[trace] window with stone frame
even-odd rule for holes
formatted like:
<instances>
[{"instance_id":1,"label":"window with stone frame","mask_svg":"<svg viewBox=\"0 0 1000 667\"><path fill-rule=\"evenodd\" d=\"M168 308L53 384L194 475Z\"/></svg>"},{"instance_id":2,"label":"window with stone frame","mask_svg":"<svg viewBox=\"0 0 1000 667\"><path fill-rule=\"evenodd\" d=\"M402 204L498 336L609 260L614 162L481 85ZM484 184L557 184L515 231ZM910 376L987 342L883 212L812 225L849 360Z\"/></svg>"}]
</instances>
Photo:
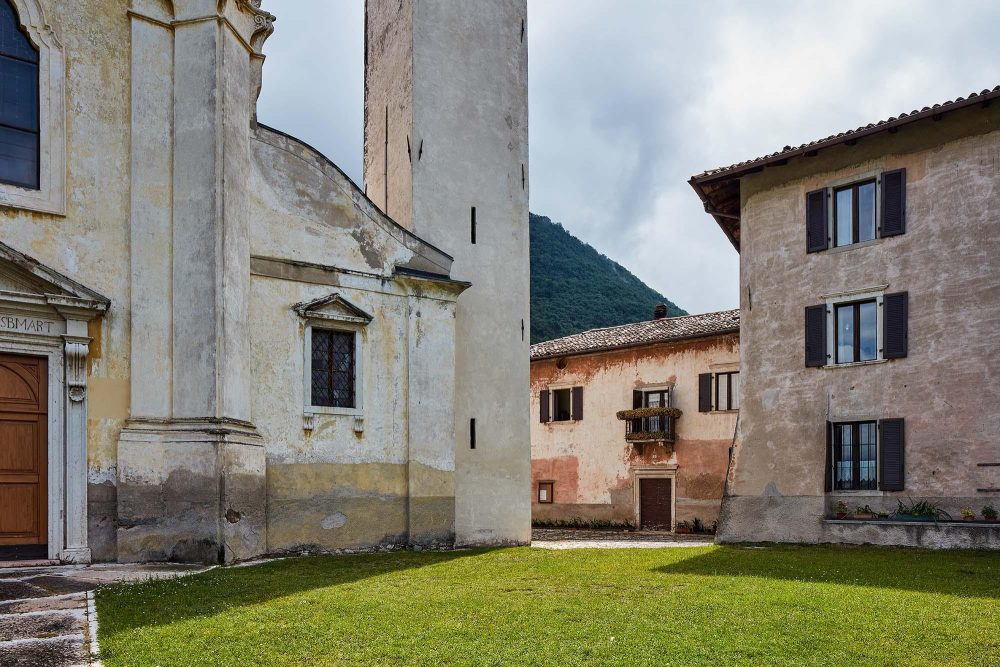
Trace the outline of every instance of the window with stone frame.
<instances>
[{"instance_id":1,"label":"window with stone frame","mask_svg":"<svg viewBox=\"0 0 1000 667\"><path fill-rule=\"evenodd\" d=\"M313 327L311 334L312 345L311 356L311 405L316 406L342 408L355 408L357 404L356 397L356 332Z\"/></svg>"},{"instance_id":2,"label":"window with stone frame","mask_svg":"<svg viewBox=\"0 0 1000 667\"><path fill-rule=\"evenodd\" d=\"M17 13L9 0L0 0L0 182L32 190L39 190L40 126L39 79L39 53L21 28Z\"/></svg>"}]
</instances>

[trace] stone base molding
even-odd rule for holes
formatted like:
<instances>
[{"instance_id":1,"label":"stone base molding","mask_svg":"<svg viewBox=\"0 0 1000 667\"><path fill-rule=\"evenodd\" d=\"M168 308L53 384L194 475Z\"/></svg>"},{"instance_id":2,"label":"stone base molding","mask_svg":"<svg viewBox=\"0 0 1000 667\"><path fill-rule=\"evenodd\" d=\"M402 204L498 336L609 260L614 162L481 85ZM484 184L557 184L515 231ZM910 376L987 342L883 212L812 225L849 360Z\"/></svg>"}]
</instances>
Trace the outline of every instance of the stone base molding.
<instances>
[{"instance_id":1,"label":"stone base molding","mask_svg":"<svg viewBox=\"0 0 1000 667\"><path fill-rule=\"evenodd\" d=\"M118 562L171 561L202 563L231 563L259 556L266 551L266 509L265 452L262 440L252 424L228 419L138 420L129 421L120 436L118 450Z\"/></svg>"}]
</instances>

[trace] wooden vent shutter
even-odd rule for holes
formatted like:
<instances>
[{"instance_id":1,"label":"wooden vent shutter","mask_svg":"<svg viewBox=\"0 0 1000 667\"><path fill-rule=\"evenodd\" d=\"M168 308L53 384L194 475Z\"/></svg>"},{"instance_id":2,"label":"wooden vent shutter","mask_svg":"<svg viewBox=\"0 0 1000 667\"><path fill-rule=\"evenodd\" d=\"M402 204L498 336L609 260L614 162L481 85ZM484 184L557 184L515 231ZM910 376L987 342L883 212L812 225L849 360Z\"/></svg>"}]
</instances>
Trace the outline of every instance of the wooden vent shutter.
<instances>
[{"instance_id":1,"label":"wooden vent shutter","mask_svg":"<svg viewBox=\"0 0 1000 667\"><path fill-rule=\"evenodd\" d=\"M583 419L583 387L573 387L571 394L571 416L573 420L578 421Z\"/></svg>"},{"instance_id":2,"label":"wooden vent shutter","mask_svg":"<svg viewBox=\"0 0 1000 667\"><path fill-rule=\"evenodd\" d=\"M905 191L906 181L906 169L900 169L882 173L881 212L881 237L901 235L905 233L906 195Z\"/></svg>"},{"instance_id":3,"label":"wooden vent shutter","mask_svg":"<svg viewBox=\"0 0 1000 667\"><path fill-rule=\"evenodd\" d=\"M712 409L712 373L703 373L699 375L699 392L698 396L699 412L710 412Z\"/></svg>"},{"instance_id":4,"label":"wooden vent shutter","mask_svg":"<svg viewBox=\"0 0 1000 667\"><path fill-rule=\"evenodd\" d=\"M884 419L879 421L879 469L880 473L879 488L884 491L902 491L904 487L904 419Z\"/></svg>"},{"instance_id":5,"label":"wooden vent shutter","mask_svg":"<svg viewBox=\"0 0 1000 667\"><path fill-rule=\"evenodd\" d=\"M906 357L908 353L908 292L900 292L885 295L883 301L883 357L887 359L902 358Z\"/></svg>"},{"instance_id":6,"label":"wooden vent shutter","mask_svg":"<svg viewBox=\"0 0 1000 667\"><path fill-rule=\"evenodd\" d=\"M549 390L540 390L540 422L543 423L550 421L550 409Z\"/></svg>"},{"instance_id":7,"label":"wooden vent shutter","mask_svg":"<svg viewBox=\"0 0 1000 667\"><path fill-rule=\"evenodd\" d=\"M824 491L828 493L833 491L833 429L834 427L832 422L826 421L826 457L824 469L825 481Z\"/></svg>"},{"instance_id":8,"label":"wooden vent shutter","mask_svg":"<svg viewBox=\"0 0 1000 667\"><path fill-rule=\"evenodd\" d=\"M826 305L816 305L805 307L805 367L821 367L825 365L827 360L826 325Z\"/></svg>"},{"instance_id":9,"label":"wooden vent shutter","mask_svg":"<svg viewBox=\"0 0 1000 667\"><path fill-rule=\"evenodd\" d=\"M806 219L807 249L809 253L826 250L828 246L827 195L825 188L806 193Z\"/></svg>"}]
</instances>

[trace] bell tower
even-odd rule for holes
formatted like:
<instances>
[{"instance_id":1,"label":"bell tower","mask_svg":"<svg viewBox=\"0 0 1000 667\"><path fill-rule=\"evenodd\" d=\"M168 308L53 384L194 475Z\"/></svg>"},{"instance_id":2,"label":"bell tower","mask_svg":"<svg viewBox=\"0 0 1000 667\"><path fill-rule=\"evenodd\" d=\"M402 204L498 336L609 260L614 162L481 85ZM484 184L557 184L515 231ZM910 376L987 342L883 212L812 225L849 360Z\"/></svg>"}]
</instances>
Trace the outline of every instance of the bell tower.
<instances>
[{"instance_id":1,"label":"bell tower","mask_svg":"<svg viewBox=\"0 0 1000 667\"><path fill-rule=\"evenodd\" d=\"M366 194L392 218L454 257L451 277L473 284L458 300L456 328L455 427L455 528L457 544L523 544L530 540L528 141L526 0L366 0L365 143L364 166Z\"/></svg>"}]
</instances>

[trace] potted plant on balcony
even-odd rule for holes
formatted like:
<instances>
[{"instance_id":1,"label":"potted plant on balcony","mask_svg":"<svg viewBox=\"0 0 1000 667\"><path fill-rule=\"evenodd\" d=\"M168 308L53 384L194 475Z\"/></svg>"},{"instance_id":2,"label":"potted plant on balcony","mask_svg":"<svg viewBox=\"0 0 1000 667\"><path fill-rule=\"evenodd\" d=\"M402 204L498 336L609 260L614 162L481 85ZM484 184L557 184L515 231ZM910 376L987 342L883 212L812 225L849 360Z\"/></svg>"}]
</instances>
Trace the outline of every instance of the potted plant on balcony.
<instances>
[{"instance_id":1,"label":"potted plant on balcony","mask_svg":"<svg viewBox=\"0 0 1000 667\"><path fill-rule=\"evenodd\" d=\"M871 520L876 518L875 512L867 503L866 505L857 507L854 512L853 518L861 520Z\"/></svg>"},{"instance_id":2,"label":"potted plant on balcony","mask_svg":"<svg viewBox=\"0 0 1000 667\"><path fill-rule=\"evenodd\" d=\"M951 515L936 504L926 500L914 501L908 497L908 502L904 503L901 499L897 501L898 505L894 515L896 519L907 521L933 522L936 523L941 519L951 520Z\"/></svg>"},{"instance_id":3,"label":"potted plant on balcony","mask_svg":"<svg viewBox=\"0 0 1000 667\"><path fill-rule=\"evenodd\" d=\"M689 522L685 520L677 523L675 530L676 534L689 534L692 532L692 528Z\"/></svg>"},{"instance_id":4,"label":"potted plant on balcony","mask_svg":"<svg viewBox=\"0 0 1000 667\"><path fill-rule=\"evenodd\" d=\"M960 513L963 520L969 522L974 521L976 516L975 512L972 508L967 506L960 509Z\"/></svg>"},{"instance_id":5,"label":"potted plant on balcony","mask_svg":"<svg viewBox=\"0 0 1000 667\"><path fill-rule=\"evenodd\" d=\"M848 508L844 501L839 501L835 507L835 515L838 520L846 519Z\"/></svg>"},{"instance_id":6,"label":"potted plant on balcony","mask_svg":"<svg viewBox=\"0 0 1000 667\"><path fill-rule=\"evenodd\" d=\"M982 508L981 513L984 519L989 522L996 522L998 518L998 511L993 505L987 505Z\"/></svg>"}]
</instances>

